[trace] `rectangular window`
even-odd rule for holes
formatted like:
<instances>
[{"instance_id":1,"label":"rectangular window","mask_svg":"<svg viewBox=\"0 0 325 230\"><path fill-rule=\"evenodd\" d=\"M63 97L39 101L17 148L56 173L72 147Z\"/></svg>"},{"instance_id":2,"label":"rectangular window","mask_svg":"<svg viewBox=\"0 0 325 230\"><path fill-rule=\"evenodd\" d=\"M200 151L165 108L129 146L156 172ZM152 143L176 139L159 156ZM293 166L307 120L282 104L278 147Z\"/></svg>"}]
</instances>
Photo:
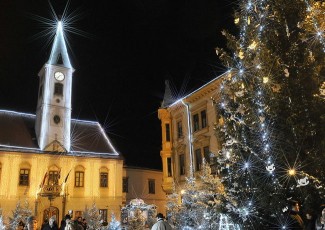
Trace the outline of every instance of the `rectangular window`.
<instances>
[{"instance_id":1,"label":"rectangular window","mask_svg":"<svg viewBox=\"0 0 325 230\"><path fill-rule=\"evenodd\" d=\"M210 158L210 153L209 146L205 146L203 149L204 155L204 157L207 163L210 163L211 159Z\"/></svg>"},{"instance_id":2,"label":"rectangular window","mask_svg":"<svg viewBox=\"0 0 325 230\"><path fill-rule=\"evenodd\" d=\"M166 141L168 141L169 143L170 139L170 124L165 124L166 132Z\"/></svg>"},{"instance_id":3,"label":"rectangular window","mask_svg":"<svg viewBox=\"0 0 325 230\"><path fill-rule=\"evenodd\" d=\"M124 177L123 179L122 190L123 193L128 193L128 177Z\"/></svg>"},{"instance_id":4,"label":"rectangular window","mask_svg":"<svg viewBox=\"0 0 325 230\"><path fill-rule=\"evenodd\" d=\"M75 174L75 187L84 187L84 172L78 171L76 171Z\"/></svg>"},{"instance_id":5,"label":"rectangular window","mask_svg":"<svg viewBox=\"0 0 325 230\"><path fill-rule=\"evenodd\" d=\"M168 157L167 160L167 168L168 172L167 170L168 176L168 177L172 177L172 161L170 157Z\"/></svg>"},{"instance_id":6,"label":"rectangular window","mask_svg":"<svg viewBox=\"0 0 325 230\"><path fill-rule=\"evenodd\" d=\"M58 185L59 183L59 172L57 171L49 171L48 184L49 185Z\"/></svg>"},{"instance_id":7,"label":"rectangular window","mask_svg":"<svg viewBox=\"0 0 325 230\"><path fill-rule=\"evenodd\" d=\"M200 115L196 114L194 115L193 116L193 130L194 132L199 130L199 116Z\"/></svg>"},{"instance_id":8,"label":"rectangular window","mask_svg":"<svg viewBox=\"0 0 325 230\"><path fill-rule=\"evenodd\" d=\"M196 149L195 152L195 160L196 158L195 165L195 170L197 171L201 170L202 160L201 149Z\"/></svg>"},{"instance_id":9,"label":"rectangular window","mask_svg":"<svg viewBox=\"0 0 325 230\"><path fill-rule=\"evenodd\" d=\"M155 180L154 179L150 179L148 180L149 194L155 194Z\"/></svg>"},{"instance_id":10,"label":"rectangular window","mask_svg":"<svg viewBox=\"0 0 325 230\"><path fill-rule=\"evenodd\" d=\"M62 96L63 94L63 84L59 83L55 83L54 89L54 93L55 95L59 95Z\"/></svg>"},{"instance_id":11,"label":"rectangular window","mask_svg":"<svg viewBox=\"0 0 325 230\"><path fill-rule=\"evenodd\" d=\"M108 187L108 173L100 173L100 187Z\"/></svg>"},{"instance_id":12,"label":"rectangular window","mask_svg":"<svg viewBox=\"0 0 325 230\"><path fill-rule=\"evenodd\" d=\"M180 154L179 157L179 163L180 175L185 175L185 156L184 154Z\"/></svg>"},{"instance_id":13,"label":"rectangular window","mask_svg":"<svg viewBox=\"0 0 325 230\"><path fill-rule=\"evenodd\" d=\"M28 186L29 184L29 178L30 170L28 169L20 169L19 181L19 185L22 186Z\"/></svg>"},{"instance_id":14,"label":"rectangular window","mask_svg":"<svg viewBox=\"0 0 325 230\"><path fill-rule=\"evenodd\" d=\"M201 128L203 128L207 127L207 121L206 110L202 110L204 111L201 111Z\"/></svg>"},{"instance_id":15,"label":"rectangular window","mask_svg":"<svg viewBox=\"0 0 325 230\"><path fill-rule=\"evenodd\" d=\"M182 125L182 121L178 121L180 122L177 122L177 136L178 138L182 138L183 136Z\"/></svg>"},{"instance_id":16,"label":"rectangular window","mask_svg":"<svg viewBox=\"0 0 325 230\"><path fill-rule=\"evenodd\" d=\"M108 210L106 209L99 209L99 212L101 220L104 220L102 221L107 222L107 218Z\"/></svg>"}]
</instances>

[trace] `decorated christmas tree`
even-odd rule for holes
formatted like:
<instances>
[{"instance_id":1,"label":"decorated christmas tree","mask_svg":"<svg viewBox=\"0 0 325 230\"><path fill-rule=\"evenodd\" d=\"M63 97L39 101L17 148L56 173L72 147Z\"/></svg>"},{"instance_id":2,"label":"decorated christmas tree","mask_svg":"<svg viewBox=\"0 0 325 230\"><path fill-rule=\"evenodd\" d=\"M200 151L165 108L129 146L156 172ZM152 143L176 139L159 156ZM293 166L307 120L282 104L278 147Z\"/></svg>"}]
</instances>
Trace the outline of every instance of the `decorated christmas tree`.
<instances>
[{"instance_id":1,"label":"decorated christmas tree","mask_svg":"<svg viewBox=\"0 0 325 230\"><path fill-rule=\"evenodd\" d=\"M92 230L96 230L101 229L102 225L102 217L100 213L98 208L97 208L95 203L93 203L90 209L86 207L84 214L84 218L86 219L87 225L87 229Z\"/></svg>"},{"instance_id":2,"label":"decorated christmas tree","mask_svg":"<svg viewBox=\"0 0 325 230\"><path fill-rule=\"evenodd\" d=\"M9 230L15 230L21 225L26 225L27 221L27 218L32 215L32 211L29 207L29 204L27 200L26 199L23 205L21 205L20 201L17 203L16 208L13 212L13 216L9 218Z\"/></svg>"},{"instance_id":3,"label":"decorated christmas tree","mask_svg":"<svg viewBox=\"0 0 325 230\"><path fill-rule=\"evenodd\" d=\"M169 223L177 228L175 229L218 229L220 201L223 196L224 196L223 187L218 176L211 174L211 169L208 163L203 158L202 169L196 180L193 172L190 172L190 176L186 179L186 183L179 196L176 190L173 194L168 196L167 209Z\"/></svg>"},{"instance_id":4,"label":"decorated christmas tree","mask_svg":"<svg viewBox=\"0 0 325 230\"><path fill-rule=\"evenodd\" d=\"M324 184L325 116L324 86L325 78L324 2L309 0L298 1L294 0L267 0L259 1L245 0L240 2L239 6L235 13L235 23L238 27L238 37L223 31L227 39L227 50L217 49L217 53L228 70L223 79L220 89L220 97L215 99L216 106L219 116L216 135L222 144L222 149L218 155L219 170L226 193L222 203L222 212L229 215L245 229L264 229L289 227L288 216L282 211L288 209L287 201L295 199L301 203L303 209L316 207L324 201Z\"/></svg>"},{"instance_id":5,"label":"decorated christmas tree","mask_svg":"<svg viewBox=\"0 0 325 230\"><path fill-rule=\"evenodd\" d=\"M114 213L112 213L111 218L111 222L109 224L108 230L119 230L121 229L121 225L120 222L116 220Z\"/></svg>"},{"instance_id":6,"label":"decorated christmas tree","mask_svg":"<svg viewBox=\"0 0 325 230\"><path fill-rule=\"evenodd\" d=\"M2 214L2 210L0 208L0 230L5 230L6 228L5 224L4 223Z\"/></svg>"}]
</instances>

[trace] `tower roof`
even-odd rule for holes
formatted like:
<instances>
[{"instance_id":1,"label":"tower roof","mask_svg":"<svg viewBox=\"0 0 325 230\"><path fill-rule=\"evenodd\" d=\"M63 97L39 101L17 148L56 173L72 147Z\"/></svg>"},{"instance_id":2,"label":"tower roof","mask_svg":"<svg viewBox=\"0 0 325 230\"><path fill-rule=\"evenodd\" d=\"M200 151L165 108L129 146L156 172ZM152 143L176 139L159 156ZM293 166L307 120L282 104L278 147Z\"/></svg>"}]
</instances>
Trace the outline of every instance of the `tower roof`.
<instances>
[{"instance_id":1,"label":"tower roof","mask_svg":"<svg viewBox=\"0 0 325 230\"><path fill-rule=\"evenodd\" d=\"M63 25L61 21L59 21L58 20L56 33L52 47L51 53L47 64L56 65L62 66L68 68L72 68L68 54L66 45L64 37Z\"/></svg>"},{"instance_id":2,"label":"tower roof","mask_svg":"<svg viewBox=\"0 0 325 230\"><path fill-rule=\"evenodd\" d=\"M169 81L170 80L165 80L165 89L164 98L162 104L162 108L166 108L167 107L174 102L174 100L170 86Z\"/></svg>"}]
</instances>

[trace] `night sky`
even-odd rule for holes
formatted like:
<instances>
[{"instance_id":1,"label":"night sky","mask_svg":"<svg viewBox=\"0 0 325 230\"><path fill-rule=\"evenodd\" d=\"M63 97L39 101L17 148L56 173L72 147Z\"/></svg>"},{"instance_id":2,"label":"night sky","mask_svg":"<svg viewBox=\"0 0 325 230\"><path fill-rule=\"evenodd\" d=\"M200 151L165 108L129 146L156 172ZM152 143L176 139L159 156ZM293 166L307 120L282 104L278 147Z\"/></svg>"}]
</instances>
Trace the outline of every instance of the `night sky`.
<instances>
[{"instance_id":1,"label":"night sky","mask_svg":"<svg viewBox=\"0 0 325 230\"><path fill-rule=\"evenodd\" d=\"M76 70L73 76L72 118L97 120L103 125L118 151L124 155L127 165L161 169L160 151L161 147L161 130L157 112L163 98L164 90L164 80L169 78L179 95L185 95L222 73L225 69L219 62L215 54L215 47L225 47L225 41L221 34L222 29L229 29L232 24L232 10L235 5L229 0L113 0L101 1L71 0L67 13L77 16L78 20L72 26L85 32L82 36L69 33L68 40L70 47L68 51L73 66ZM36 15L53 20L48 2L43 0L0 0L0 108L35 114L38 90L38 72L49 58L51 43L48 43L49 36L35 36L44 29L44 23L35 20ZM58 15L62 14L67 1L59 0L51 0L53 7Z\"/></svg>"}]
</instances>

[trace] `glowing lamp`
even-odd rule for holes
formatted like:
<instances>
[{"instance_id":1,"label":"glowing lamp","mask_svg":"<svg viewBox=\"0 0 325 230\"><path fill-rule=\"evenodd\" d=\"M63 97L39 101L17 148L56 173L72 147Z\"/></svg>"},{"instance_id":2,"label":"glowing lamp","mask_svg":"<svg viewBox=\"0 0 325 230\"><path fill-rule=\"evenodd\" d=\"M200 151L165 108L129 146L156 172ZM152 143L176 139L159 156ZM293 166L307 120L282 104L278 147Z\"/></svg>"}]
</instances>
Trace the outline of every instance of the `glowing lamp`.
<instances>
[{"instance_id":1,"label":"glowing lamp","mask_svg":"<svg viewBox=\"0 0 325 230\"><path fill-rule=\"evenodd\" d=\"M289 175L293 176L294 174L295 176L296 171L295 173L295 169L291 169L288 171Z\"/></svg>"},{"instance_id":2,"label":"glowing lamp","mask_svg":"<svg viewBox=\"0 0 325 230\"><path fill-rule=\"evenodd\" d=\"M268 83L269 79L268 77L263 77L263 83Z\"/></svg>"}]
</instances>

